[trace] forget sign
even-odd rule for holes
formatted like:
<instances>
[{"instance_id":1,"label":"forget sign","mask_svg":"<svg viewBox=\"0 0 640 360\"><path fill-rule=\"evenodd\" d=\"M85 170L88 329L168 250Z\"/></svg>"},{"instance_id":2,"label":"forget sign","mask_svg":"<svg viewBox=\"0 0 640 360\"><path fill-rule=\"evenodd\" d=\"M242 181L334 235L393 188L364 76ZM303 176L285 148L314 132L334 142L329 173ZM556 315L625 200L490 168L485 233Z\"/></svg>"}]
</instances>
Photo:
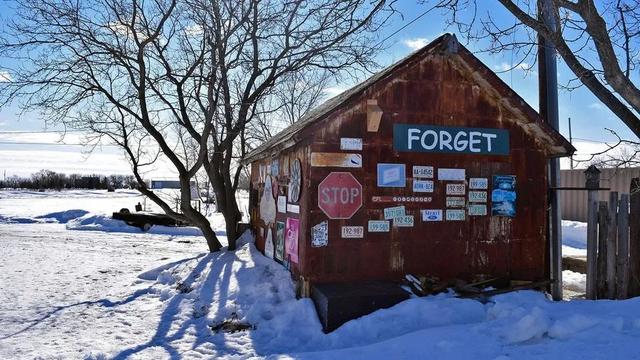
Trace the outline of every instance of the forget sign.
<instances>
[{"instance_id":1,"label":"forget sign","mask_svg":"<svg viewBox=\"0 0 640 360\"><path fill-rule=\"evenodd\" d=\"M429 152L452 153L488 154L492 155L509 155L509 134L507 130L501 129L449 127L401 124L394 124L393 134L394 150L405 152Z\"/></svg>"}]
</instances>

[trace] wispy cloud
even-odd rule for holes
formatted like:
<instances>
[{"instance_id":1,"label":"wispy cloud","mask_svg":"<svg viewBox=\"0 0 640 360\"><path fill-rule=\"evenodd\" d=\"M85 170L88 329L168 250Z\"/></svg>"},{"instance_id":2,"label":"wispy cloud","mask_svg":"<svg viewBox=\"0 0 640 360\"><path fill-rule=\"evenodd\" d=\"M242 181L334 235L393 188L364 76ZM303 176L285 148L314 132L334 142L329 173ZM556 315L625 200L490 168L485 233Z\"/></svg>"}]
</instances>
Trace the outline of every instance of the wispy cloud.
<instances>
[{"instance_id":1,"label":"wispy cloud","mask_svg":"<svg viewBox=\"0 0 640 360\"><path fill-rule=\"evenodd\" d=\"M406 39L402 41L403 44L412 50L417 50L427 45L428 43L428 39L426 38L414 38L410 39Z\"/></svg>"},{"instance_id":2,"label":"wispy cloud","mask_svg":"<svg viewBox=\"0 0 640 360\"><path fill-rule=\"evenodd\" d=\"M502 62L502 63L492 66L495 71L499 71L503 72L512 70L522 70L520 71L535 73L535 72L532 67L533 66L528 63L524 62L517 64L513 64L513 65L506 62Z\"/></svg>"},{"instance_id":3,"label":"wispy cloud","mask_svg":"<svg viewBox=\"0 0 640 360\"><path fill-rule=\"evenodd\" d=\"M0 82L8 82L12 81L12 78L9 72L4 70L0 70Z\"/></svg>"}]
</instances>

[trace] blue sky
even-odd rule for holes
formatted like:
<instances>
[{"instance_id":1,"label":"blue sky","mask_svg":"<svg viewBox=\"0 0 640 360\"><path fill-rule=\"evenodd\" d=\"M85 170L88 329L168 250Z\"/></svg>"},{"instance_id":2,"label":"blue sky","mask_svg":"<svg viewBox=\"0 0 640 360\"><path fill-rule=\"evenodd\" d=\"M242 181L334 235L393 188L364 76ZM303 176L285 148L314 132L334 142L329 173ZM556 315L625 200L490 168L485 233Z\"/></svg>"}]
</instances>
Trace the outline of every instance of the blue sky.
<instances>
[{"instance_id":1,"label":"blue sky","mask_svg":"<svg viewBox=\"0 0 640 360\"><path fill-rule=\"evenodd\" d=\"M561 133L568 138L567 118L572 117L573 138L600 141L613 141L614 137L606 131L605 127L612 129L625 138L637 139L624 125L620 120L607 109L585 88L579 88L570 92L560 90L559 94ZM402 58L412 51L426 44L445 32L455 33L456 29L446 28L444 16L437 12L431 12L387 40L388 48L378 56L379 65L386 66ZM537 76L534 72L526 73L523 68L517 68L511 72L499 73L500 77L528 102L534 109L538 109L537 88ZM8 131L41 131L45 129L44 121L36 114L26 114L18 117L18 108L16 104L0 111L0 133ZM397 7L405 17L395 16L382 34L383 38L393 33L427 9L426 5L421 5L412 0L400 0ZM499 71L511 67L515 57L510 51L497 55L478 53L487 44L473 43L466 46L494 71ZM493 18L500 22L513 23L515 19L494 1L482 1L483 8L479 9L479 17L490 11ZM559 59L558 68L558 83L564 83L574 76ZM0 3L0 21L11 17L11 1ZM342 83L327 91L328 96L338 90L343 90L354 84ZM0 150L15 149L16 145L9 145L0 141ZM46 144L32 144L33 148L46 149ZM78 147L71 147L65 150L79 152ZM3 65L0 61L0 78ZM462 43L463 38L459 37Z\"/></svg>"}]
</instances>

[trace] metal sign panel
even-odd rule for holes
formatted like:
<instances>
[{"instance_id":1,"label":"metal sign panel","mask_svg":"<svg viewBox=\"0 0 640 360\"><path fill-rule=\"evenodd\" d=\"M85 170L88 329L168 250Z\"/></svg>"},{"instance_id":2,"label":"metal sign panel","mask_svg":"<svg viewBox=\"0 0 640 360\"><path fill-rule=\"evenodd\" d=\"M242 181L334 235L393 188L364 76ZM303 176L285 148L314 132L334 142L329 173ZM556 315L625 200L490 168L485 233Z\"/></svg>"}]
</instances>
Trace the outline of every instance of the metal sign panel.
<instances>
[{"instance_id":1,"label":"metal sign panel","mask_svg":"<svg viewBox=\"0 0 640 360\"><path fill-rule=\"evenodd\" d=\"M413 227L414 225L414 216L412 215L407 215L403 216L397 217L393 219L393 225L397 227Z\"/></svg>"},{"instance_id":2,"label":"metal sign panel","mask_svg":"<svg viewBox=\"0 0 640 360\"><path fill-rule=\"evenodd\" d=\"M328 221L324 221L312 227L311 232L312 233L311 238L311 243L312 247L323 247L328 245Z\"/></svg>"},{"instance_id":3,"label":"metal sign panel","mask_svg":"<svg viewBox=\"0 0 640 360\"><path fill-rule=\"evenodd\" d=\"M486 178L470 178L469 181L469 188L471 189L475 189L484 190L488 189L488 179Z\"/></svg>"},{"instance_id":4,"label":"metal sign panel","mask_svg":"<svg viewBox=\"0 0 640 360\"><path fill-rule=\"evenodd\" d=\"M449 168L439 168L438 171L438 180L445 181L464 181L465 179L465 173L466 173L465 169Z\"/></svg>"},{"instance_id":5,"label":"metal sign panel","mask_svg":"<svg viewBox=\"0 0 640 360\"><path fill-rule=\"evenodd\" d=\"M426 196L372 196L372 202L377 203L396 203L400 202L411 203L428 203L432 202L433 198Z\"/></svg>"},{"instance_id":6,"label":"metal sign panel","mask_svg":"<svg viewBox=\"0 0 640 360\"><path fill-rule=\"evenodd\" d=\"M341 230L341 234L342 238L363 238L364 236L364 227L362 226L342 226Z\"/></svg>"},{"instance_id":7,"label":"metal sign panel","mask_svg":"<svg viewBox=\"0 0 640 360\"><path fill-rule=\"evenodd\" d=\"M442 221L443 219L443 210L441 209L423 209L422 211L421 209L422 220L425 221L429 222L436 221Z\"/></svg>"},{"instance_id":8,"label":"metal sign panel","mask_svg":"<svg viewBox=\"0 0 640 360\"><path fill-rule=\"evenodd\" d=\"M463 197L446 197L446 206L449 207L464 207L466 203L465 198Z\"/></svg>"},{"instance_id":9,"label":"metal sign panel","mask_svg":"<svg viewBox=\"0 0 640 360\"><path fill-rule=\"evenodd\" d=\"M413 192L429 192L429 193L434 191L434 182L429 180L413 180Z\"/></svg>"},{"instance_id":10,"label":"metal sign panel","mask_svg":"<svg viewBox=\"0 0 640 360\"><path fill-rule=\"evenodd\" d=\"M447 209L446 212L446 220L449 221L461 221L465 220L465 211L462 209Z\"/></svg>"},{"instance_id":11,"label":"metal sign panel","mask_svg":"<svg viewBox=\"0 0 640 360\"><path fill-rule=\"evenodd\" d=\"M465 184L446 184L446 194L449 195L465 195L466 189L466 188Z\"/></svg>"},{"instance_id":12,"label":"metal sign panel","mask_svg":"<svg viewBox=\"0 0 640 360\"><path fill-rule=\"evenodd\" d=\"M412 169L412 174L414 178L433 178L434 176L434 167L432 166L413 166Z\"/></svg>"},{"instance_id":13,"label":"metal sign panel","mask_svg":"<svg viewBox=\"0 0 640 360\"><path fill-rule=\"evenodd\" d=\"M478 128L450 127L423 125L401 124L394 124L393 133L393 147L395 151L402 152L422 152L479 154L488 155L509 155L509 131L502 129Z\"/></svg>"},{"instance_id":14,"label":"metal sign panel","mask_svg":"<svg viewBox=\"0 0 640 360\"><path fill-rule=\"evenodd\" d=\"M468 198L469 198L469 202L481 202L486 203L488 198L487 193L486 191L469 191Z\"/></svg>"},{"instance_id":15,"label":"metal sign panel","mask_svg":"<svg viewBox=\"0 0 640 360\"><path fill-rule=\"evenodd\" d=\"M341 138L340 141L340 149L343 150L362 150L363 146L363 143L362 138Z\"/></svg>"},{"instance_id":16,"label":"metal sign panel","mask_svg":"<svg viewBox=\"0 0 640 360\"><path fill-rule=\"evenodd\" d=\"M487 215L487 206L484 204L470 204L468 208L468 214L471 216L483 216Z\"/></svg>"},{"instance_id":17,"label":"metal sign panel","mask_svg":"<svg viewBox=\"0 0 640 360\"><path fill-rule=\"evenodd\" d=\"M384 218L388 220L403 216L405 215L405 207L403 206L395 206L397 207L385 208L384 211Z\"/></svg>"},{"instance_id":18,"label":"metal sign panel","mask_svg":"<svg viewBox=\"0 0 640 360\"><path fill-rule=\"evenodd\" d=\"M405 164L400 164L379 163L377 166L377 187L405 187L406 183Z\"/></svg>"},{"instance_id":19,"label":"metal sign panel","mask_svg":"<svg viewBox=\"0 0 640 360\"><path fill-rule=\"evenodd\" d=\"M390 222L386 220L369 220L368 223L368 232L389 232L390 230Z\"/></svg>"},{"instance_id":20,"label":"metal sign panel","mask_svg":"<svg viewBox=\"0 0 640 360\"><path fill-rule=\"evenodd\" d=\"M318 186L318 207L331 219L349 219L359 210L362 205L362 186L351 173L345 172L331 172Z\"/></svg>"}]
</instances>

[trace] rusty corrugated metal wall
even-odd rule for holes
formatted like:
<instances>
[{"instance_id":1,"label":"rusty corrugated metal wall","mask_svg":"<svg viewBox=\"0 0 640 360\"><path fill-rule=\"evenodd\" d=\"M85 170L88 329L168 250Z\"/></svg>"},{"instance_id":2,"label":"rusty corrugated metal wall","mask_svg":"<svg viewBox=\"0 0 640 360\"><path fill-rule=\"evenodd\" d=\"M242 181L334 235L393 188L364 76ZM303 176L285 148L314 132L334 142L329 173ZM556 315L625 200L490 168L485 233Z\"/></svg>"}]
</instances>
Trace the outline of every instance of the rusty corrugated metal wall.
<instances>
[{"instance_id":1,"label":"rusty corrugated metal wall","mask_svg":"<svg viewBox=\"0 0 640 360\"><path fill-rule=\"evenodd\" d=\"M587 191L574 190L566 191L561 191L562 219L566 220L587 222ZM600 186L606 188L611 188L611 191L616 191L620 193L629 193L629 189L632 177L640 177L640 167L632 168L609 168L601 169L601 177ZM571 170L561 170L561 187L585 187L585 180L584 169L575 169ZM600 201L608 201L609 191L602 191L599 193Z\"/></svg>"}]
</instances>

